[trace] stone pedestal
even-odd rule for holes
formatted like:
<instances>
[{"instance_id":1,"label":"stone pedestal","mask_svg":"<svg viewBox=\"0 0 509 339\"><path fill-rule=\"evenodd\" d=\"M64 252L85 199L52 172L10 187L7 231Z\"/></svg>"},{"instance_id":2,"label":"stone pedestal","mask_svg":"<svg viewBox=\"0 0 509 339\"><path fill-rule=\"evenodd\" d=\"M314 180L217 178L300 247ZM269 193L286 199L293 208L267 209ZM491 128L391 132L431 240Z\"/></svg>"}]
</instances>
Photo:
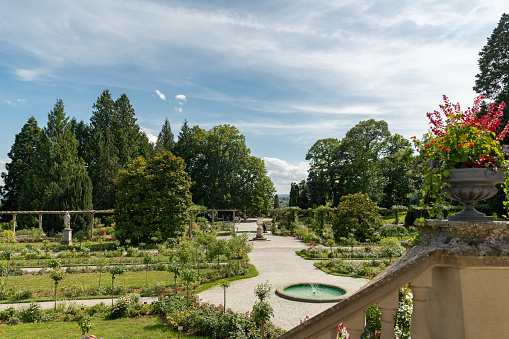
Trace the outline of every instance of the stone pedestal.
<instances>
[{"instance_id":1,"label":"stone pedestal","mask_svg":"<svg viewBox=\"0 0 509 339\"><path fill-rule=\"evenodd\" d=\"M72 245L72 230L70 227L70 214L68 213L67 212L64 216L64 223L65 227L62 232L62 239L61 244L64 245Z\"/></svg>"},{"instance_id":2,"label":"stone pedestal","mask_svg":"<svg viewBox=\"0 0 509 339\"><path fill-rule=\"evenodd\" d=\"M252 240L256 241L260 240L267 241L270 239L265 238L263 234L263 230L261 225L258 225L257 230L257 234L255 238L251 239Z\"/></svg>"},{"instance_id":3,"label":"stone pedestal","mask_svg":"<svg viewBox=\"0 0 509 339\"><path fill-rule=\"evenodd\" d=\"M432 271L432 285L427 294L429 326L432 338L497 338L506 337L509 332L509 290L507 286L509 279L509 225L504 222L455 222L429 221L422 229L423 237L421 245L435 247L443 252L440 265L435 266Z\"/></svg>"}]
</instances>

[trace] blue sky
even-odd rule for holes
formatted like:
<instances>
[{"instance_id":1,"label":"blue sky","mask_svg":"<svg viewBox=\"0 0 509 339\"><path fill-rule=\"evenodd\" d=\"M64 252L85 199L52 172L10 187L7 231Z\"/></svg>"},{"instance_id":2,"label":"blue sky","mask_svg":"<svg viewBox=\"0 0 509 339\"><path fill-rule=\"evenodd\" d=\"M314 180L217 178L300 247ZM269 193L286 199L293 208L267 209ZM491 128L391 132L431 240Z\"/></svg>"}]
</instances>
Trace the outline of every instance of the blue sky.
<instances>
[{"instance_id":1,"label":"blue sky","mask_svg":"<svg viewBox=\"0 0 509 339\"><path fill-rule=\"evenodd\" d=\"M139 124L149 136L157 136L165 119L169 119L176 136L183 121L207 129L220 124L235 125L245 137L253 155L262 158L279 193L289 193L290 184L307 178L306 153L316 140L329 137L340 138L359 121L372 118L387 121L390 131L407 137L424 134L427 129L426 112L437 109L443 94L466 107L472 104L475 94L472 89L477 71L478 54L507 8L506 0L431 1L395 0L161 1L65 1L0 1L0 172L4 169L15 136L32 114L42 127L58 97L64 101L67 115L89 122L92 105L104 89L109 89L115 99L125 92L135 109Z\"/></svg>"}]
</instances>

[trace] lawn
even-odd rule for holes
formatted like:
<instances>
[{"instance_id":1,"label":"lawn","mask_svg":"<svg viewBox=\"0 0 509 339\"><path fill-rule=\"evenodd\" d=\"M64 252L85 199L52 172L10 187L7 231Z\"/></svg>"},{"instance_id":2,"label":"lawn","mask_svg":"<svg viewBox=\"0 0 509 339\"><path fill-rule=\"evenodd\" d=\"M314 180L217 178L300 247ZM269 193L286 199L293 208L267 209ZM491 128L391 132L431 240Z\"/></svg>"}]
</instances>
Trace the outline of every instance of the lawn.
<instances>
[{"instance_id":1,"label":"lawn","mask_svg":"<svg viewBox=\"0 0 509 339\"><path fill-rule=\"evenodd\" d=\"M92 328L89 334L93 334L98 338L112 339L117 338L121 339L130 338L145 338L149 339L168 338L178 338L178 333L165 326L158 316L131 318L125 318L114 320L108 320L92 319ZM13 326L4 325L1 329L4 332L1 334L2 338L78 338L81 332L76 322L48 322L46 323L32 323ZM189 336L181 334L180 338L185 339L202 339L206 337Z\"/></svg>"}]
</instances>

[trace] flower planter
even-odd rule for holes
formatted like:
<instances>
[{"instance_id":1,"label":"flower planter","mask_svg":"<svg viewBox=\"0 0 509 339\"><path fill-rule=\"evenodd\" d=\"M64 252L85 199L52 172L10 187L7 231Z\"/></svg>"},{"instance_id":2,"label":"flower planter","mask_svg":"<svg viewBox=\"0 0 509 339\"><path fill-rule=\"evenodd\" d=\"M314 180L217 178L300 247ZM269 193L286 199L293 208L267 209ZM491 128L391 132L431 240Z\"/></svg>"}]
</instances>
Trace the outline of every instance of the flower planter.
<instances>
[{"instance_id":1,"label":"flower planter","mask_svg":"<svg viewBox=\"0 0 509 339\"><path fill-rule=\"evenodd\" d=\"M482 200L485 200L495 195L497 192L496 184L505 182L505 176L503 171L496 172L490 169L484 168L463 168L459 169L448 169L450 176L446 178L445 182L451 186L443 185L444 194L451 199L456 200L464 204L464 209L460 212L448 217L448 221L493 221L492 217L478 211L474 208L474 204Z\"/></svg>"}]
</instances>

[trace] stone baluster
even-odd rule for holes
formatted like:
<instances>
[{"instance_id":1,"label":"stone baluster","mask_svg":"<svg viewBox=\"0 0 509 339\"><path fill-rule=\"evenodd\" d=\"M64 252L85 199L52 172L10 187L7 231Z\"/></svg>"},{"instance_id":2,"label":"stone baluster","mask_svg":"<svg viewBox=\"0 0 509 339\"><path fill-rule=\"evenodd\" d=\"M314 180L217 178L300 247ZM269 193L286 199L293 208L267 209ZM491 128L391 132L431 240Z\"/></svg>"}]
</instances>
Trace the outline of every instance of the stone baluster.
<instances>
[{"instance_id":1,"label":"stone baluster","mask_svg":"<svg viewBox=\"0 0 509 339\"><path fill-rule=\"evenodd\" d=\"M415 279L410 282L410 287L413 293L413 310L411 324L411 337L414 339L429 339L431 338L426 307L426 294L428 290L432 285L432 269L428 269L428 270Z\"/></svg>"},{"instance_id":2,"label":"stone baluster","mask_svg":"<svg viewBox=\"0 0 509 339\"><path fill-rule=\"evenodd\" d=\"M397 311L399 304L399 289L395 289L382 298L381 300L377 301L377 305L381 313L381 335L380 339L395 339L394 325L395 325L394 317Z\"/></svg>"},{"instance_id":3,"label":"stone baluster","mask_svg":"<svg viewBox=\"0 0 509 339\"><path fill-rule=\"evenodd\" d=\"M343 324L346 328L350 336L350 339L360 339L362 334L363 334L365 326L365 310L363 310L349 317L342 322Z\"/></svg>"}]
</instances>

